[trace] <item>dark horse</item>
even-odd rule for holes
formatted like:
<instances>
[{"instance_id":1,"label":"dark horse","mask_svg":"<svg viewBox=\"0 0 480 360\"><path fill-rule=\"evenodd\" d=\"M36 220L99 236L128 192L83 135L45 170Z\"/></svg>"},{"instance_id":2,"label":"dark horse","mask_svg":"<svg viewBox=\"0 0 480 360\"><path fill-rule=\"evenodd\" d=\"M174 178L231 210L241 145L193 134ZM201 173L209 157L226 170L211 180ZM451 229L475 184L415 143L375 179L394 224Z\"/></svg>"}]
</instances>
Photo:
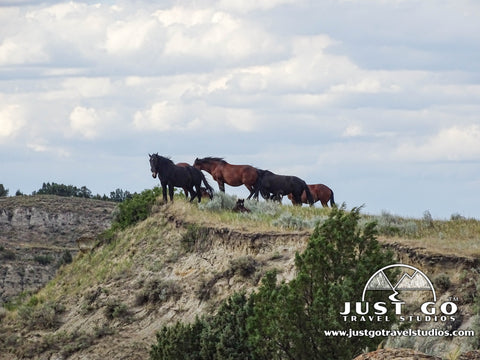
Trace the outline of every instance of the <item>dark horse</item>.
<instances>
[{"instance_id":1,"label":"dark horse","mask_svg":"<svg viewBox=\"0 0 480 360\"><path fill-rule=\"evenodd\" d=\"M250 192L248 199L250 199L254 193L254 189L258 178L257 168L249 165L233 165L226 162L223 158L213 157L207 157L202 159L196 159L193 166L198 169L207 171L218 184L220 191L225 192L225 184L232 186L238 186L245 185Z\"/></svg>"},{"instance_id":2,"label":"dark horse","mask_svg":"<svg viewBox=\"0 0 480 360\"><path fill-rule=\"evenodd\" d=\"M205 187L201 187L200 189L202 198L207 198L212 199L213 197L213 189L209 189ZM180 162L175 165L182 167L187 167L191 166L191 165L185 162ZM183 187L184 192L186 199L188 199L189 193L188 189L185 187ZM193 196L193 194L190 194L190 196Z\"/></svg>"},{"instance_id":3,"label":"dark horse","mask_svg":"<svg viewBox=\"0 0 480 360\"><path fill-rule=\"evenodd\" d=\"M259 191L265 199L281 199L282 195L292 194L293 198L295 202L291 201L295 205L302 205L301 198L302 192L305 192L309 204L313 207L314 201L312 195L304 180L294 176L277 175L268 170L258 170L259 176L259 180L255 189L255 194L257 197Z\"/></svg>"},{"instance_id":4,"label":"dark horse","mask_svg":"<svg viewBox=\"0 0 480 360\"><path fill-rule=\"evenodd\" d=\"M163 196L163 200L167 203L167 186L171 202L173 200L174 186L186 188L191 195L190 203L197 197L199 203L201 200L201 192L200 188L202 181L208 190L213 191L213 190L206 180L203 174L197 169L191 166L184 167L175 165L170 159L157 154L149 155L150 159L150 165L153 178L159 177L162 186Z\"/></svg>"},{"instance_id":5,"label":"dark horse","mask_svg":"<svg viewBox=\"0 0 480 360\"><path fill-rule=\"evenodd\" d=\"M334 198L334 194L332 190L327 186L323 184L315 184L313 185L307 185L312 195L314 202L320 201L323 207L328 207L328 201L330 201L330 205L331 207L335 206ZM302 203L307 203L307 196L305 192L302 192L301 199ZM288 198L295 204L292 194L288 194Z\"/></svg>"}]
</instances>

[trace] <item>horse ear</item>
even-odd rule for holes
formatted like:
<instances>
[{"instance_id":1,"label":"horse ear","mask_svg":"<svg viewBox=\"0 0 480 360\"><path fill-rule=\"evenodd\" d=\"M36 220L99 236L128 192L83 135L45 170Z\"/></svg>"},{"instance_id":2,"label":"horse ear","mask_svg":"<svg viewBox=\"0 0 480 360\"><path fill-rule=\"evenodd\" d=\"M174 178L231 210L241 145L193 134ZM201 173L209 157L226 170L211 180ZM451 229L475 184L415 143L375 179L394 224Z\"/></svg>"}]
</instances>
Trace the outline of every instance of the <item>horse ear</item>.
<instances>
[{"instance_id":1,"label":"horse ear","mask_svg":"<svg viewBox=\"0 0 480 360\"><path fill-rule=\"evenodd\" d=\"M153 156L149 153L148 152L149 157L151 157Z\"/></svg>"}]
</instances>

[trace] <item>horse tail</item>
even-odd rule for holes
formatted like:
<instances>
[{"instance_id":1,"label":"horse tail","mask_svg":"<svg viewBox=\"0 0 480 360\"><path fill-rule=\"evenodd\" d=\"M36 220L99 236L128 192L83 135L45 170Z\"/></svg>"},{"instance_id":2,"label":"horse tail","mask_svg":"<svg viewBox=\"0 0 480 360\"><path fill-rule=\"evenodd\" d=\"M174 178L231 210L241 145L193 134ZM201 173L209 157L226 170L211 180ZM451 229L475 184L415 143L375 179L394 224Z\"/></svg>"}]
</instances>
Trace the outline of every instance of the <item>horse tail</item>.
<instances>
[{"instance_id":1,"label":"horse tail","mask_svg":"<svg viewBox=\"0 0 480 360\"><path fill-rule=\"evenodd\" d=\"M201 175L201 179L203 182L210 196L210 198L213 198L214 189L211 187L204 175L202 171L199 170L199 171Z\"/></svg>"},{"instance_id":2,"label":"horse tail","mask_svg":"<svg viewBox=\"0 0 480 360\"><path fill-rule=\"evenodd\" d=\"M257 176L257 178L255 182L254 187L252 191L252 194L254 194L254 199L255 197L258 201L258 194L260 190L261 184L264 176L266 172L267 171L256 168Z\"/></svg>"},{"instance_id":3,"label":"horse tail","mask_svg":"<svg viewBox=\"0 0 480 360\"><path fill-rule=\"evenodd\" d=\"M336 205L334 199L334 194L333 190L329 190L331 191L330 203L331 207L337 206Z\"/></svg>"},{"instance_id":4,"label":"horse tail","mask_svg":"<svg viewBox=\"0 0 480 360\"><path fill-rule=\"evenodd\" d=\"M313 206L314 202L314 200L309 188L305 182L303 183L304 187L304 190L306 194L308 202L311 205L309 206Z\"/></svg>"}]
</instances>

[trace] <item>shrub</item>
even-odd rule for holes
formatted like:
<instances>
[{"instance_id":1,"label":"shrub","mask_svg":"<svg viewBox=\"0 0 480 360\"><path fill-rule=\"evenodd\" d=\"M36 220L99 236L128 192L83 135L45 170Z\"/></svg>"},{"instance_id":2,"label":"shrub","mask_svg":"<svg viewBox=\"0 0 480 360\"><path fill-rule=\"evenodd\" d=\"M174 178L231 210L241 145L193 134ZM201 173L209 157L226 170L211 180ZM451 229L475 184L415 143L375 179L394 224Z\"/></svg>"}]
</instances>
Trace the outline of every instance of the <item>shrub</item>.
<instances>
[{"instance_id":1,"label":"shrub","mask_svg":"<svg viewBox=\"0 0 480 360\"><path fill-rule=\"evenodd\" d=\"M252 276L256 272L258 264L256 260L250 256L243 256L237 258L230 261L230 267L232 274L238 274L245 278Z\"/></svg>"},{"instance_id":2,"label":"shrub","mask_svg":"<svg viewBox=\"0 0 480 360\"><path fill-rule=\"evenodd\" d=\"M138 222L146 219L150 214L152 207L156 201L157 197L161 195L161 188L156 187L153 189L145 190L139 194L135 194L131 197L120 203L114 217L113 227L123 229Z\"/></svg>"},{"instance_id":3,"label":"shrub","mask_svg":"<svg viewBox=\"0 0 480 360\"><path fill-rule=\"evenodd\" d=\"M418 232L418 227L416 222L411 220L405 220L400 217L391 214L386 211L382 211L381 215L376 217L378 233L389 236L406 236L413 237L417 236Z\"/></svg>"},{"instance_id":4,"label":"shrub","mask_svg":"<svg viewBox=\"0 0 480 360\"><path fill-rule=\"evenodd\" d=\"M245 294L235 294L221 305L216 315L211 317L198 318L191 324L185 324L178 322L172 326L164 326L157 335L157 343L151 347L150 360L191 360L216 359L249 360L254 352L248 339L247 320L252 312L252 305Z\"/></svg>"},{"instance_id":5,"label":"shrub","mask_svg":"<svg viewBox=\"0 0 480 360\"><path fill-rule=\"evenodd\" d=\"M164 280L154 279L149 281L145 284L143 288L136 298L136 305L140 306L147 303L156 304L162 303L169 300L170 298L174 298L175 300L179 300L182 294L182 290L178 283L172 280Z\"/></svg>"},{"instance_id":6,"label":"shrub","mask_svg":"<svg viewBox=\"0 0 480 360\"><path fill-rule=\"evenodd\" d=\"M59 323L58 321L58 317L65 309L61 304L50 302L41 303L39 299L34 296L28 300L30 301L18 308L18 315L23 325L28 328L37 330L46 329L53 329L57 327Z\"/></svg>"},{"instance_id":7,"label":"shrub","mask_svg":"<svg viewBox=\"0 0 480 360\"><path fill-rule=\"evenodd\" d=\"M131 313L128 309L127 305L117 300L111 300L107 302L104 312L105 317L110 320L118 319L120 320L129 321L131 317Z\"/></svg>"},{"instance_id":8,"label":"shrub","mask_svg":"<svg viewBox=\"0 0 480 360\"><path fill-rule=\"evenodd\" d=\"M0 259L7 260L15 260L16 258L16 254L11 250L6 249L2 247L2 249L0 249Z\"/></svg>"},{"instance_id":9,"label":"shrub","mask_svg":"<svg viewBox=\"0 0 480 360\"><path fill-rule=\"evenodd\" d=\"M433 218L431 214L427 209L425 212L424 210L423 219L424 223L426 223L428 227L434 227L434 225Z\"/></svg>"},{"instance_id":10,"label":"shrub","mask_svg":"<svg viewBox=\"0 0 480 360\"><path fill-rule=\"evenodd\" d=\"M467 220L465 219L467 218L458 213L455 213L451 215L450 219L453 221Z\"/></svg>"},{"instance_id":11,"label":"shrub","mask_svg":"<svg viewBox=\"0 0 480 360\"><path fill-rule=\"evenodd\" d=\"M210 201L203 203L203 202L199 204L199 208L205 210L213 211L232 210L236 204L237 198L236 196L229 195L223 192L215 192L212 199Z\"/></svg>"},{"instance_id":12,"label":"shrub","mask_svg":"<svg viewBox=\"0 0 480 360\"><path fill-rule=\"evenodd\" d=\"M318 224L322 223L326 219L320 216L309 219L307 219L301 216L295 215L287 211L281 214L277 219L272 222L273 225L283 228L298 230L313 228Z\"/></svg>"},{"instance_id":13,"label":"shrub","mask_svg":"<svg viewBox=\"0 0 480 360\"><path fill-rule=\"evenodd\" d=\"M434 281L435 288L437 288L444 292L448 290L449 289L451 285L451 281L449 276L445 274L441 274L435 278Z\"/></svg>"},{"instance_id":14,"label":"shrub","mask_svg":"<svg viewBox=\"0 0 480 360\"><path fill-rule=\"evenodd\" d=\"M249 209L251 213L258 214L264 214L270 216L275 216L280 213L282 209L281 205L278 202L270 201L245 200L245 207Z\"/></svg>"},{"instance_id":15,"label":"shrub","mask_svg":"<svg viewBox=\"0 0 480 360\"><path fill-rule=\"evenodd\" d=\"M50 255L36 255L33 259L41 265L45 265L44 266L52 263L53 259L54 258Z\"/></svg>"},{"instance_id":16,"label":"shrub","mask_svg":"<svg viewBox=\"0 0 480 360\"><path fill-rule=\"evenodd\" d=\"M186 231L183 235L180 241L182 246L185 251L190 252L194 250L196 243L206 240L208 233L208 229L204 227L200 226L196 224L188 224L186 227Z\"/></svg>"},{"instance_id":17,"label":"shrub","mask_svg":"<svg viewBox=\"0 0 480 360\"><path fill-rule=\"evenodd\" d=\"M61 265L68 264L72 263L73 259L71 252L69 250L65 250L62 254L62 255L58 262L58 266L60 267Z\"/></svg>"}]
</instances>

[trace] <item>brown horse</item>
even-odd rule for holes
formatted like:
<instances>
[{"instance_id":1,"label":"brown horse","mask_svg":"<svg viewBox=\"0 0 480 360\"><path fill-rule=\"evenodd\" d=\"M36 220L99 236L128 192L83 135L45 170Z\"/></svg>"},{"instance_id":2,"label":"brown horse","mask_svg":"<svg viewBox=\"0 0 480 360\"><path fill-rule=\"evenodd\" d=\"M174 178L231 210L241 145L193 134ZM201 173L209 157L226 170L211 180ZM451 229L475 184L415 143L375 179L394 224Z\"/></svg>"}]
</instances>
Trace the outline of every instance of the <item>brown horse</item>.
<instances>
[{"instance_id":1,"label":"brown horse","mask_svg":"<svg viewBox=\"0 0 480 360\"><path fill-rule=\"evenodd\" d=\"M208 172L218 184L220 191L225 192L225 184L232 186L238 186L245 185L250 192L248 199L250 199L254 193L254 188L258 177L258 173L255 167L248 165L233 165L226 162L223 158L213 157L208 157L201 159L196 158L194 165L197 169L204 170Z\"/></svg>"},{"instance_id":2,"label":"brown horse","mask_svg":"<svg viewBox=\"0 0 480 360\"><path fill-rule=\"evenodd\" d=\"M314 202L320 201L323 207L328 207L328 201L330 201L330 205L331 207L335 206L334 198L334 194L332 190L327 186L323 184L315 184L313 185L307 185L313 197ZM304 191L301 196L302 203L308 203L307 198L305 191ZM295 204L292 194L288 194L288 198Z\"/></svg>"},{"instance_id":3,"label":"brown horse","mask_svg":"<svg viewBox=\"0 0 480 360\"><path fill-rule=\"evenodd\" d=\"M201 195L202 198L207 198L212 199L213 197L213 191L210 190L205 187L200 187ZM185 162L180 162L175 165L186 168L190 166L192 166L191 165ZM185 196L186 199L188 199L189 193L187 188L185 186L183 189Z\"/></svg>"}]
</instances>

